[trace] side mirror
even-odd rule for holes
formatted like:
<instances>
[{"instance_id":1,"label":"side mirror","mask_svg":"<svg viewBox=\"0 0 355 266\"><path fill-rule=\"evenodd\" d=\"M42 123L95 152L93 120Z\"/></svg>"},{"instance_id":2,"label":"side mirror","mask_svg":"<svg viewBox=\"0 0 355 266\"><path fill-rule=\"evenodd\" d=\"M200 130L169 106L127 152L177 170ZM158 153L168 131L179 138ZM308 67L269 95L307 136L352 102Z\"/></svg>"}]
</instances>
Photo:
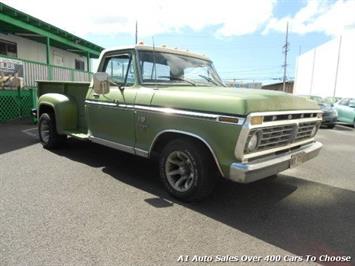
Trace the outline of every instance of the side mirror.
<instances>
[{"instance_id":1,"label":"side mirror","mask_svg":"<svg viewBox=\"0 0 355 266\"><path fill-rule=\"evenodd\" d=\"M109 75L105 72L98 72L94 74L93 79L93 84L94 92L98 94L105 94L109 93L110 87L110 80Z\"/></svg>"}]
</instances>

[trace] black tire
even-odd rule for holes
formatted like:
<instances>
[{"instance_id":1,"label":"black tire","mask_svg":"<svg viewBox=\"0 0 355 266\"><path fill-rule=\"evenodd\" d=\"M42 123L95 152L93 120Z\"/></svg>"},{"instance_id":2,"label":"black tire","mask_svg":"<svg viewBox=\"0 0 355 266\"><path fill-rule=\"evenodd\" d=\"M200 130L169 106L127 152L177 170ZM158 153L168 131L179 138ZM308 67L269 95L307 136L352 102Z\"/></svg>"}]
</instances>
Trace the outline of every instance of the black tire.
<instances>
[{"instance_id":1,"label":"black tire","mask_svg":"<svg viewBox=\"0 0 355 266\"><path fill-rule=\"evenodd\" d=\"M329 129L333 129L335 126L335 124L330 124L327 126Z\"/></svg>"},{"instance_id":2,"label":"black tire","mask_svg":"<svg viewBox=\"0 0 355 266\"><path fill-rule=\"evenodd\" d=\"M44 148L49 149L53 149L58 147L63 143L67 136L63 135L59 135L57 132L56 127L55 116L51 113L43 113L40 117L38 124L38 132L40 141Z\"/></svg>"},{"instance_id":3,"label":"black tire","mask_svg":"<svg viewBox=\"0 0 355 266\"><path fill-rule=\"evenodd\" d=\"M197 141L190 139L181 138L172 141L167 144L160 155L159 163L160 173L160 177L169 194L185 202L198 201L203 199L212 193L219 175L219 172L210 152L204 145ZM189 188L183 187L185 188L178 187L176 180L183 177L183 174L186 180L184 184ZM172 165L178 167L170 171L170 173L177 171L184 171L174 175L169 175L168 171ZM180 159L182 160L179 164L169 163L172 161L176 162ZM181 166L181 162L185 162L184 166ZM172 159L176 154L176 159ZM174 182L172 179L176 177ZM186 192L182 190L186 188ZM182 167L186 170L181 170ZM191 179L191 172L193 176ZM190 176L187 179L186 176Z\"/></svg>"}]
</instances>

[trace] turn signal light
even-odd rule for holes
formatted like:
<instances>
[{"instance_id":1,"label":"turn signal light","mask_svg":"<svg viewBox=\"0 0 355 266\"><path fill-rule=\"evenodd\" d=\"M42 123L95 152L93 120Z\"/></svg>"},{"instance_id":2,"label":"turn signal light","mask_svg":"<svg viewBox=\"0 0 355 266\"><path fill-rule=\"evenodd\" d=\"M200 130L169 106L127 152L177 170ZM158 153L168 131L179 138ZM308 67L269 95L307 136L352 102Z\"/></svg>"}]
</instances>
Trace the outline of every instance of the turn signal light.
<instances>
[{"instance_id":1,"label":"turn signal light","mask_svg":"<svg viewBox=\"0 0 355 266\"><path fill-rule=\"evenodd\" d=\"M235 117L224 116L220 116L219 118L218 116L218 121L223 122L229 123L233 123L237 124L239 121L239 119Z\"/></svg>"},{"instance_id":2,"label":"turn signal light","mask_svg":"<svg viewBox=\"0 0 355 266\"><path fill-rule=\"evenodd\" d=\"M263 116L255 116L251 118L251 124L254 125L259 125L263 123Z\"/></svg>"}]
</instances>

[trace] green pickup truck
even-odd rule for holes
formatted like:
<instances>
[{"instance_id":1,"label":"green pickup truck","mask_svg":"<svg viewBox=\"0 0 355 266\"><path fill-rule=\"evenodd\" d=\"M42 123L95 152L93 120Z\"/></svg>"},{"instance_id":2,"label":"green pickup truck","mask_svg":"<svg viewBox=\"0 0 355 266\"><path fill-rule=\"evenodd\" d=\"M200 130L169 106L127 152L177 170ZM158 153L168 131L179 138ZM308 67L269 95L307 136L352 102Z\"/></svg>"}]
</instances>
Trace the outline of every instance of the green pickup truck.
<instances>
[{"instance_id":1,"label":"green pickup truck","mask_svg":"<svg viewBox=\"0 0 355 266\"><path fill-rule=\"evenodd\" d=\"M146 158L155 158L159 160L160 176L168 192L183 201L199 200L211 193L219 177L242 183L250 183L273 175L317 156L323 144L315 141L315 136L322 120L322 113L315 102L281 92L225 87L215 69L211 60L205 56L185 51L163 47L138 46L103 51L100 57L100 63L91 83L44 81L38 81L38 125L40 140L45 148L50 149L58 147L69 137L86 140Z\"/></svg>"}]
</instances>

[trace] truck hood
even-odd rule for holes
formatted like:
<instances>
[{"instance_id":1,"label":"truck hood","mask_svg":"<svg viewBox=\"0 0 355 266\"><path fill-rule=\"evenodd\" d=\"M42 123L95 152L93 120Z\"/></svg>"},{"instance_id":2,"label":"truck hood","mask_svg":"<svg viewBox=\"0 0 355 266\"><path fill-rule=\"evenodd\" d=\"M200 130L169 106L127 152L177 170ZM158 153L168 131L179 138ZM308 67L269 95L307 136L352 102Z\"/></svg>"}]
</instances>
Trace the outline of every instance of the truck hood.
<instances>
[{"instance_id":1,"label":"truck hood","mask_svg":"<svg viewBox=\"0 0 355 266\"><path fill-rule=\"evenodd\" d=\"M320 110L317 103L308 99L281 92L276 91L253 89L246 89L226 87L182 87L184 86L174 87L172 86L167 88L159 88L154 95L152 102L152 106L161 106L179 109L193 110L207 112L228 114L245 116L253 112L280 111L303 110Z\"/></svg>"}]
</instances>

